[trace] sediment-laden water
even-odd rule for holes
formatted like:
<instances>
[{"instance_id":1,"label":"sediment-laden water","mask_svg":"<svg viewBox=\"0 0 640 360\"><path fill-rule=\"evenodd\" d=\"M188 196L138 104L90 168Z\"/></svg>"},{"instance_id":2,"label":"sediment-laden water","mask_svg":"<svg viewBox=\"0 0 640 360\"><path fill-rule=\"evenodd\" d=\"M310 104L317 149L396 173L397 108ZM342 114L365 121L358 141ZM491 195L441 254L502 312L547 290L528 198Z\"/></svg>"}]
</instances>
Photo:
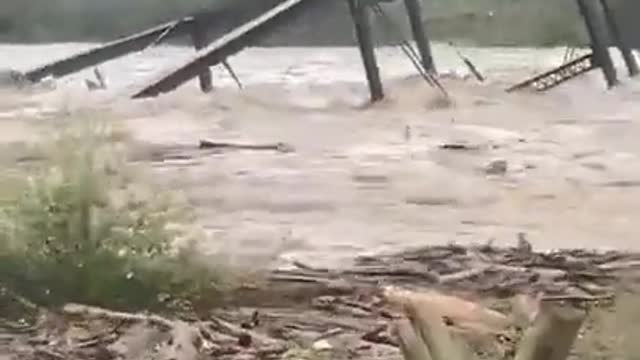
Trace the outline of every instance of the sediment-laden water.
<instances>
[{"instance_id":1,"label":"sediment-laden water","mask_svg":"<svg viewBox=\"0 0 640 360\"><path fill-rule=\"evenodd\" d=\"M87 92L83 79L93 77L91 69L56 81L54 90L47 85L21 90L4 89L0 98L0 142L17 142L33 137L38 126L53 122L53 114L88 109L108 110L129 127L140 158L151 164L160 182L185 191L210 235L209 247L212 251L221 249L254 264L297 257L307 262L338 265L358 254L443 242L477 242L514 243L522 231L536 247L640 248L635 223L640 217L639 119L640 95L637 80L629 80L620 61L618 67L622 85L608 92L598 71L544 94L524 93L506 94L503 88L538 71L561 64L565 49L460 48L488 78L487 84L446 76L441 79L454 101L447 106L438 93L419 79L409 61L396 48L382 48L377 51L388 97L380 104L366 108L367 90L357 50L350 48L252 48L229 60L246 88L241 92L223 68L214 68L214 93L200 94L195 80L174 93L150 100L132 101L126 98L143 84L192 54L190 48L158 47L99 66L109 85L108 91ZM0 67L23 70L86 48L91 44L57 44L36 46L0 45ZM289 142L297 151L285 154L261 151L237 151L213 154L193 149L201 138L248 143ZM445 74L467 75L467 69L451 47L439 44L433 47L438 69ZM193 159L156 161L165 151L189 154ZM506 174L492 174L489 165L499 159L507 162ZM441 149L445 143L468 144L471 150Z\"/></svg>"}]
</instances>

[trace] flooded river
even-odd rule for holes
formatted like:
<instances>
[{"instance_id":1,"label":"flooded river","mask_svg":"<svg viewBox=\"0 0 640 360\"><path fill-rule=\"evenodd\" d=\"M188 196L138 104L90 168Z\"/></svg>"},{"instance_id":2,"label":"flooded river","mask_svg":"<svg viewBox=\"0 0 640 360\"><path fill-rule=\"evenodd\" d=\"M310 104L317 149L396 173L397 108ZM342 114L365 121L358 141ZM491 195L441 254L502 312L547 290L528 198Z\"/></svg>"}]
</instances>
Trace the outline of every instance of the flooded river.
<instances>
[{"instance_id":1,"label":"flooded river","mask_svg":"<svg viewBox=\"0 0 640 360\"><path fill-rule=\"evenodd\" d=\"M215 92L201 95L194 80L177 91L154 99L133 101L126 98L148 81L192 54L190 48L158 47L99 66L109 85L108 91L87 92L83 79L93 77L91 70L57 80L56 89L4 90L0 98L0 142L17 142L33 137L32 127L53 121L48 114L88 109L107 110L128 127L137 146L156 149L181 149L194 155L192 159L156 161L158 156L145 158L162 184L185 191L209 234L208 250L223 250L242 261L281 265L294 258L313 264L339 265L360 254L445 242L514 244L523 232L536 248L582 247L640 249L635 223L640 217L640 85L629 77L616 57L622 85L608 92L598 70L544 94L503 92L508 85L562 62L564 49L460 48L489 80L485 83L446 77L442 81L455 102L445 105L438 93L423 82L398 48L382 48L377 51L388 98L375 106L363 107L368 95L358 51L351 48L253 48L229 59L245 88L240 91L223 68L213 68ZM88 44L58 44L35 46L0 45L0 68L26 69L92 46ZM248 143L291 143L296 152L284 154L262 151L237 151L206 155L191 149L203 138ZM435 45L434 54L439 72L466 75L467 69L449 45ZM508 165L505 174L493 174L491 163ZM467 144L471 150L441 149L447 144Z\"/></svg>"}]
</instances>

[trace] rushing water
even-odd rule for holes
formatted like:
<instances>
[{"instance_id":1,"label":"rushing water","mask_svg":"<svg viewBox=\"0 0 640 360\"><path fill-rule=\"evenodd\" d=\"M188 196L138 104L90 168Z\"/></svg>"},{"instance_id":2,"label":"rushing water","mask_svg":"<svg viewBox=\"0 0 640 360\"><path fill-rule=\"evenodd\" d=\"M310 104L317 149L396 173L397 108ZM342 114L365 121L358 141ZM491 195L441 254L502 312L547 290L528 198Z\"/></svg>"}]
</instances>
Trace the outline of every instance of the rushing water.
<instances>
[{"instance_id":1,"label":"rushing water","mask_svg":"<svg viewBox=\"0 0 640 360\"><path fill-rule=\"evenodd\" d=\"M229 60L246 89L240 91L222 67L213 68L215 92L201 95L194 80L176 92L152 100L131 101L126 98L145 83L192 55L191 48L159 47L99 65L109 84L108 92L87 92L83 79L94 78L91 69L56 81L56 90L41 89L24 93L6 93L0 99L1 141L17 141L31 133L24 124L14 119L58 109L106 108L126 121L138 143L151 147L182 146L186 151L202 137L248 142L288 142L296 148L295 154L281 155L263 152L239 152L201 156L188 163L167 161L153 164L159 180L186 191L212 237L211 247L261 259L272 253L301 257L308 261L334 264L359 253L448 241L513 243L517 232L526 232L535 246L548 248L578 246L639 248L633 219L640 217L640 176L638 136L639 95L637 82L627 78L620 60L616 56L622 86L607 92L601 74L596 71L542 95L527 92L507 95L502 89L537 72L561 64L565 49L481 48L459 48L489 80L486 84L447 78L442 80L455 102L451 107L439 102L437 92L421 82L408 59L396 48L378 49L379 63L389 100L373 107L361 108L368 95L358 51L352 48L250 48ZM93 46L89 44L57 44L37 46L0 45L0 67L24 70ZM439 72L469 75L463 63L450 45L435 44L434 54ZM488 176L483 169L494 159L507 160L509 167L505 176ZM456 152L439 149L440 144L459 141L481 146L481 150Z\"/></svg>"},{"instance_id":2,"label":"rushing water","mask_svg":"<svg viewBox=\"0 0 640 360\"><path fill-rule=\"evenodd\" d=\"M230 59L242 82L248 84L274 83L291 85L300 84L329 84L337 82L364 82L358 51L353 48L324 48L251 48ZM462 48L463 54L471 59L481 69L491 75L493 79L502 79L506 76L516 74L523 76L536 70L543 69L560 64L564 54L564 48L533 49L519 48ZM161 46L111 61L99 66L108 77L112 89L121 90L131 86L139 85L192 55L192 50L188 48ZM56 59L91 48L95 44L81 44L71 43L35 46L9 45L0 45L0 68L13 68L19 70L26 70ZM384 47L378 49L379 63L383 78L389 79L413 75L417 73L410 62L397 47ZM433 47L439 71L450 71L467 72L466 68L456 53L456 48L438 44ZM221 67L214 70L216 86L234 86L233 81ZM65 78L61 83L74 83L79 78L88 76L90 70Z\"/></svg>"}]
</instances>

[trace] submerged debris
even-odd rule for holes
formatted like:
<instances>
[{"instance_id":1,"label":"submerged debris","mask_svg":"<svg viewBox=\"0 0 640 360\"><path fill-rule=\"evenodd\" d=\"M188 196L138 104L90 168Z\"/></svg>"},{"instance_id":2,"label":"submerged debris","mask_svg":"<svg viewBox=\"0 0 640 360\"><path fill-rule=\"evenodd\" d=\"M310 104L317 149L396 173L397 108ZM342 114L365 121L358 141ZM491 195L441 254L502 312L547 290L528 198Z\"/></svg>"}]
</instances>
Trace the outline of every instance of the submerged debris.
<instances>
[{"instance_id":1,"label":"submerged debris","mask_svg":"<svg viewBox=\"0 0 640 360\"><path fill-rule=\"evenodd\" d=\"M479 150L481 147L477 145L471 145L460 143L446 143L441 145L440 146L441 149L450 150Z\"/></svg>"},{"instance_id":2,"label":"submerged debris","mask_svg":"<svg viewBox=\"0 0 640 360\"><path fill-rule=\"evenodd\" d=\"M508 164L506 160L500 159L499 159L491 161L485 168L485 173L488 175L502 175L506 174L508 168Z\"/></svg>"},{"instance_id":3,"label":"submerged debris","mask_svg":"<svg viewBox=\"0 0 640 360\"><path fill-rule=\"evenodd\" d=\"M31 85L31 83L25 75L21 72L16 70L10 69L0 69L0 87L9 87L22 88L26 86Z\"/></svg>"},{"instance_id":4,"label":"submerged debris","mask_svg":"<svg viewBox=\"0 0 640 360\"><path fill-rule=\"evenodd\" d=\"M88 90L90 91L101 90L105 90L107 87L106 82L104 77L98 68L96 67L93 72L95 77L95 81L90 79L85 79L85 86L86 84Z\"/></svg>"},{"instance_id":5,"label":"submerged debris","mask_svg":"<svg viewBox=\"0 0 640 360\"><path fill-rule=\"evenodd\" d=\"M218 142L210 140L201 140L199 145L200 149L204 149L237 150L267 150L281 152L293 152L294 148L290 145L281 142L273 144L239 144L223 142Z\"/></svg>"}]
</instances>

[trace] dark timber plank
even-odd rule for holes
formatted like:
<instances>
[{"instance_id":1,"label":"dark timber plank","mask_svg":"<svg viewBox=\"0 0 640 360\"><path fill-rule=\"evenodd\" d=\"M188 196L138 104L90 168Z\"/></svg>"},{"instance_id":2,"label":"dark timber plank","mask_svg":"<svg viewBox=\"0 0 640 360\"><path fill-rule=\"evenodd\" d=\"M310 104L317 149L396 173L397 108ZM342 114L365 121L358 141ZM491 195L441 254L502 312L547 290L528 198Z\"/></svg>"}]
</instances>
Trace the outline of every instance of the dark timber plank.
<instances>
[{"instance_id":1,"label":"dark timber plank","mask_svg":"<svg viewBox=\"0 0 640 360\"><path fill-rule=\"evenodd\" d=\"M59 77L65 76L84 69L136 51L141 51L161 37L166 40L171 37L189 34L192 28L194 18L188 17L178 21L164 24L127 37L116 40L54 62L47 64L26 72L25 75L30 81L37 82L48 76Z\"/></svg>"},{"instance_id":2,"label":"dark timber plank","mask_svg":"<svg viewBox=\"0 0 640 360\"><path fill-rule=\"evenodd\" d=\"M197 76L206 68L220 64L223 60L249 46L261 37L265 36L283 23L291 19L291 17L306 9L305 5L324 0L286 0L253 20L235 29L217 40L201 51L192 59L161 77L133 95L133 98L140 98L156 96L162 93L172 91L184 83Z\"/></svg>"}]
</instances>

